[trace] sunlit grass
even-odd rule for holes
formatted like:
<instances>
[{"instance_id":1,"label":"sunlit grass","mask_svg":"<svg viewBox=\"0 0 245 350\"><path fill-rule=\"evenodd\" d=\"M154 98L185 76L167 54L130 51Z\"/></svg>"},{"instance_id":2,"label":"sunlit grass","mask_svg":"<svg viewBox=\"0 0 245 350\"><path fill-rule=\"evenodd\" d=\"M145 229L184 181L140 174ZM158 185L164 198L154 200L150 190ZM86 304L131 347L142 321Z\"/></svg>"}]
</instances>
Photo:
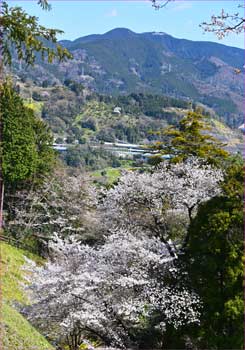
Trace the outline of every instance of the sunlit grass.
<instances>
[{"instance_id":1,"label":"sunlit grass","mask_svg":"<svg viewBox=\"0 0 245 350\"><path fill-rule=\"evenodd\" d=\"M28 304L29 300L24 290L24 285L27 283L25 277L28 272L24 270L24 266L26 263L25 256L39 264L43 264L44 260L37 256L21 249L12 246L2 242L0 243L1 257L1 282L3 299L2 302L2 318L4 334L3 340L4 342L4 350L52 350L53 348L39 332L13 307L15 303L24 305Z\"/></svg>"}]
</instances>

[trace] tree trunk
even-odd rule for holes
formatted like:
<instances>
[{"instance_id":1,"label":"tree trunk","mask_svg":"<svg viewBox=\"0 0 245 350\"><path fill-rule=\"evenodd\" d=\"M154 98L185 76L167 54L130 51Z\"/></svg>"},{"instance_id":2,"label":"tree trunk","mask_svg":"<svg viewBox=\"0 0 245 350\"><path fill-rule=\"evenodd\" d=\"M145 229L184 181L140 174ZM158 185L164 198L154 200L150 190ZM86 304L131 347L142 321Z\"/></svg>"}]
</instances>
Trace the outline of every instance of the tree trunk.
<instances>
[{"instance_id":1,"label":"tree trunk","mask_svg":"<svg viewBox=\"0 0 245 350\"><path fill-rule=\"evenodd\" d=\"M3 204L4 192L3 171L3 153L2 149L3 135L3 117L1 109L0 111L0 234L2 233L3 225ZM2 48L3 40L3 34L4 30L2 21L2 17L3 7L2 2L0 2L0 87L3 83L4 77L3 56Z\"/></svg>"},{"instance_id":2,"label":"tree trunk","mask_svg":"<svg viewBox=\"0 0 245 350\"><path fill-rule=\"evenodd\" d=\"M2 154L0 157L0 234L2 233L3 227L3 213L4 195L4 183L2 173ZM0 141L1 139L1 130L0 132ZM1 121L0 123L0 131L1 129ZM1 140L0 142L1 144Z\"/></svg>"},{"instance_id":3,"label":"tree trunk","mask_svg":"<svg viewBox=\"0 0 245 350\"><path fill-rule=\"evenodd\" d=\"M0 235L2 234L3 224L3 197L4 193L3 178L3 172L2 163L3 165L2 156L3 158L2 149L2 145L3 123L3 118L1 108L0 111ZM3 11L2 2L0 2L0 86L2 85L3 81L3 62L2 53L3 33L2 13ZM3 296L2 295L2 273L3 268L2 261L1 246L0 248L0 320L2 320L2 300ZM0 350L3 350L3 322L0 322Z\"/></svg>"}]
</instances>

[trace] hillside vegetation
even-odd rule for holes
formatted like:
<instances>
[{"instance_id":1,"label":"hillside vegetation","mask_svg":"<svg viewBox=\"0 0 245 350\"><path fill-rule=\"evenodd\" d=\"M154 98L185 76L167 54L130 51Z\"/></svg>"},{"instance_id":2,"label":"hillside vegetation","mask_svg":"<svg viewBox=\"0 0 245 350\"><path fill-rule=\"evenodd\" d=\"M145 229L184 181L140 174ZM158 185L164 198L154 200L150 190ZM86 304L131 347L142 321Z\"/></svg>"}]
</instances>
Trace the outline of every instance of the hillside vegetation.
<instances>
[{"instance_id":1,"label":"hillside vegetation","mask_svg":"<svg viewBox=\"0 0 245 350\"><path fill-rule=\"evenodd\" d=\"M35 85L31 82L27 83L18 82L21 94L25 99L25 105L33 110L37 117L41 117L48 123L54 134L57 143L61 143L65 142L72 143L76 140L81 144L93 142L114 142L145 143L158 140L154 132L171 125L177 125L180 119L186 114L190 107L190 102L184 100L167 97L166 95L136 94L123 95L116 97L99 95L90 92L80 85L70 81L66 81L67 86L44 87ZM242 149L243 138L241 133L237 130L232 129L222 121L222 117L218 115L212 109L200 104L201 108L211 117L212 133L219 139L227 145L230 151L235 152ZM199 104L192 103L194 110ZM33 98L29 99L31 90Z\"/></svg>"},{"instance_id":2,"label":"hillside vegetation","mask_svg":"<svg viewBox=\"0 0 245 350\"><path fill-rule=\"evenodd\" d=\"M71 61L50 65L39 62L34 67L27 70L19 69L16 64L16 72L23 77L31 78L41 84L62 84L68 79L81 83L86 87L95 92L110 95L124 95L141 92L161 95L163 94L178 98L186 98L203 103L214 109L229 126L236 127L243 122L243 99L244 89L242 76L235 75L234 70L238 68L242 69L244 62L244 50L210 42L198 42L175 38L165 33L136 33L124 28L117 28L102 35L93 35L79 38L73 41L68 40L60 43L70 50L74 57Z\"/></svg>"},{"instance_id":3,"label":"hillside vegetation","mask_svg":"<svg viewBox=\"0 0 245 350\"><path fill-rule=\"evenodd\" d=\"M21 249L9 245L5 243L1 242L0 246L1 253L2 275L3 307L2 306L4 350L52 350L54 349L40 333L20 314L14 306L19 304L23 305L28 303L28 299L23 289L23 285L27 283L26 277L28 273L23 270L23 268L26 263L25 257L27 257L38 263L42 262L41 258Z\"/></svg>"}]
</instances>

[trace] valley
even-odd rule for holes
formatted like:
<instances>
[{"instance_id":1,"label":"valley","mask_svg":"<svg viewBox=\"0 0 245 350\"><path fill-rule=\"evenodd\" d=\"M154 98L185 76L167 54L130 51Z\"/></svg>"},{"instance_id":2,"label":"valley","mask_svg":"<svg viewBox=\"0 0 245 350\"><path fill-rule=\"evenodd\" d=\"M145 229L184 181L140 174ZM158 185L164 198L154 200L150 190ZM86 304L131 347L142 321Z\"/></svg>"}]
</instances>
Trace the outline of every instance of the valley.
<instances>
[{"instance_id":1,"label":"valley","mask_svg":"<svg viewBox=\"0 0 245 350\"><path fill-rule=\"evenodd\" d=\"M58 144L54 148L62 154L62 159L66 159L69 165L87 167L91 157L92 169L95 170L113 165L120 168L120 158L125 158L128 153L128 158L136 160L139 164L150 159L151 147L158 141L164 141L163 137L159 135L159 130L164 130L171 125L176 126L190 108L199 108L205 113L211 128L211 134L224 144L224 148L233 154L243 153L243 132L238 128L231 128L224 122L222 117L209 107L197 102L192 102L163 95L139 94L133 93L128 95L110 96L97 94L80 84L72 81L66 82L66 85L50 87L39 86L31 81L22 83L19 77L16 83L18 89L25 100L25 105L34 110L35 114L49 124L54 136L54 144ZM146 156L140 156L141 152L133 152L129 147L129 152L119 152L119 145L114 148L115 144L120 144L124 148L126 144L141 145ZM114 161L111 160L111 153Z\"/></svg>"}]
</instances>

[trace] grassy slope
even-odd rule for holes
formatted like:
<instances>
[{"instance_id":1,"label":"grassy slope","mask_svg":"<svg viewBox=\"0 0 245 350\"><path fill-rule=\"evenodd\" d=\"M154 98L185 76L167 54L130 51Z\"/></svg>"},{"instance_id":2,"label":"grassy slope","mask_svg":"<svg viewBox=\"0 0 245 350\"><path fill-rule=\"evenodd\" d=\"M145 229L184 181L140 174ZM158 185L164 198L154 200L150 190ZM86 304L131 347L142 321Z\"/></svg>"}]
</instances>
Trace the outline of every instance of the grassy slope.
<instances>
[{"instance_id":1,"label":"grassy slope","mask_svg":"<svg viewBox=\"0 0 245 350\"><path fill-rule=\"evenodd\" d=\"M9 245L1 242L0 242L2 266L2 281L3 303L2 313L4 330L4 350L52 350L54 349L36 329L32 327L28 321L17 311L11 306L15 302L23 304L29 303L21 287L21 283L25 282L23 267L25 263L24 255L40 264L40 258L27 252Z\"/></svg>"},{"instance_id":2,"label":"grassy slope","mask_svg":"<svg viewBox=\"0 0 245 350\"><path fill-rule=\"evenodd\" d=\"M121 173L121 170L118 168L111 168L109 167L102 170L98 170L91 173L92 177L98 182L99 180L99 182L104 180L105 183L109 185L111 185L117 181L120 177ZM105 175L103 176L102 174L104 173Z\"/></svg>"},{"instance_id":3,"label":"grassy slope","mask_svg":"<svg viewBox=\"0 0 245 350\"><path fill-rule=\"evenodd\" d=\"M132 160L128 160L124 159L126 160L121 160L121 167L119 168L115 168L109 167L91 172L90 174L94 180L95 183L102 183L102 184L110 186L114 184L118 181L121 176L122 170L132 170L147 169L149 165L145 164L144 163L144 168L142 165L140 168L134 167L133 162Z\"/></svg>"}]
</instances>

